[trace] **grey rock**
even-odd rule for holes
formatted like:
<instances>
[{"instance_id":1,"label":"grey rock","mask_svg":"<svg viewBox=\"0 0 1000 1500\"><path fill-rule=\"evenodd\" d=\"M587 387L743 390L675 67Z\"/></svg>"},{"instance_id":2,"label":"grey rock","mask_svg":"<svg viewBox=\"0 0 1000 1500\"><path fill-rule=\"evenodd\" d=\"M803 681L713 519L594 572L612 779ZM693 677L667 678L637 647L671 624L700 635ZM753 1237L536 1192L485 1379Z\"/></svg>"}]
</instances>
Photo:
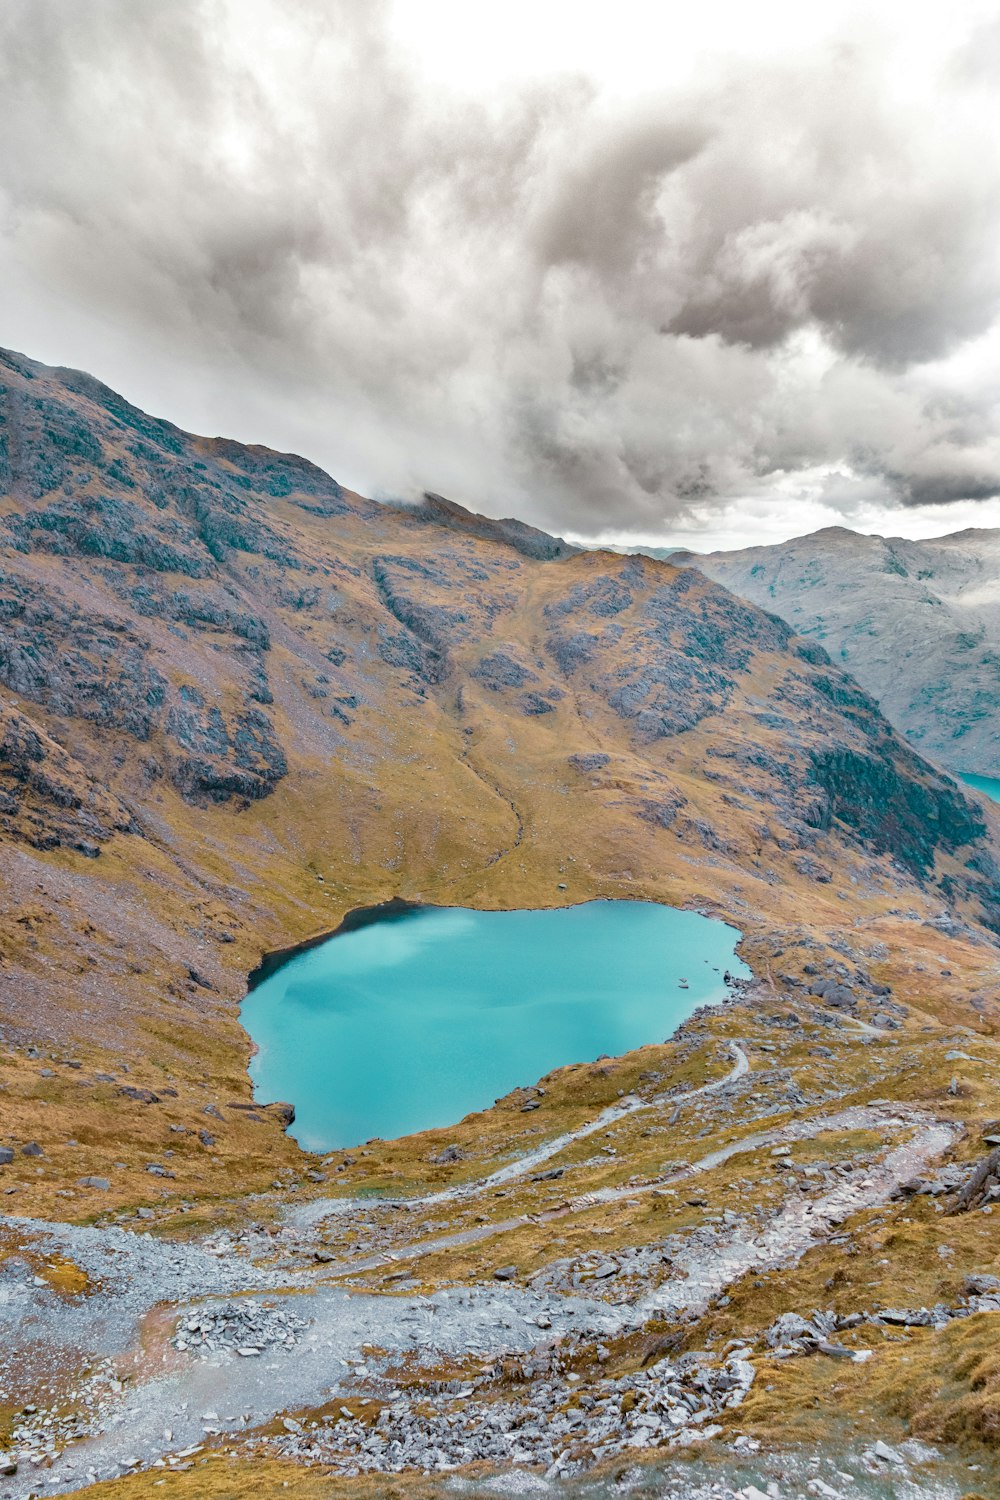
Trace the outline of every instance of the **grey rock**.
<instances>
[{"instance_id":1,"label":"grey rock","mask_svg":"<svg viewBox=\"0 0 1000 1500\"><path fill-rule=\"evenodd\" d=\"M900 1452L879 1439L875 1443L870 1450L874 1457L886 1463L901 1467L905 1465L905 1460Z\"/></svg>"},{"instance_id":2,"label":"grey rock","mask_svg":"<svg viewBox=\"0 0 1000 1500\"><path fill-rule=\"evenodd\" d=\"M815 1339L816 1331L812 1324L798 1314L789 1312L781 1315L765 1332L764 1336L767 1343L772 1348L805 1338Z\"/></svg>"},{"instance_id":3,"label":"grey rock","mask_svg":"<svg viewBox=\"0 0 1000 1500\"><path fill-rule=\"evenodd\" d=\"M591 752L591 753L571 755L567 761L573 769L583 774L591 773L602 769L609 764L610 756L601 752Z\"/></svg>"},{"instance_id":4,"label":"grey rock","mask_svg":"<svg viewBox=\"0 0 1000 1500\"><path fill-rule=\"evenodd\" d=\"M1000 1292L1000 1277L985 1273L975 1273L966 1277L963 1287L963 1291L967 1296L978 1295L987 1295L994 1292Z\"/></svg>"},{"instance_id":5,"label":"grey rock","mask_svg":"<svg viewBox=\"0 0 1000 1500\"><path fill-rule=\"evenodd\" d=\"M927 1308L913 1309L885 1308L879 1310L878 1317L882 1322L900 1326L926 1327L932 1325L934 1321L933 1316Z\"/></svg>"},{"instance_id":6,"label":"grey rock","mask_svg":"<svg viewBox=\"0 0 1000 1500\"><path fill-rule=\"evenodd\" d=\"M432 1165L446 1165L455 1163L464 1159L464 1154L457 1144L452 1143L446 1146L438 1153L429 1157Z\"/></svg>"},{"instance_id":7,"label":"grey rock","mask_svg":"<svg viewBox=\"0 0 1000 1500\"><path fill-rule=\"evenodd\" d=\"M538 681L537 674L519 662L506 650L498 650L484 657L472 671L471 675L495 692L508 688L519 689L529 682Z\"/></svg>"}]
</instances>

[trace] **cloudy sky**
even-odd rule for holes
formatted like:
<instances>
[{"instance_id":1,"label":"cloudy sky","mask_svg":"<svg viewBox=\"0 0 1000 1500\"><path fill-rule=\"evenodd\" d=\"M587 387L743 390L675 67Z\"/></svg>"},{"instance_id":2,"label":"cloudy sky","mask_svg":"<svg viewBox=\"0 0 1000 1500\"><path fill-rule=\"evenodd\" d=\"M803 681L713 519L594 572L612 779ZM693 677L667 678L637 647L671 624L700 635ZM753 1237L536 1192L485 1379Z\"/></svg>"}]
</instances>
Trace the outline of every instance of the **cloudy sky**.
<instances>
[{"instance_id":1,"label":"cloudy sky","mask_svg":"<svg viewBox=\"0 0 1000 1500\"><path fill-rule=\"evenodd\" d=\"M515 514L570 536L712 547L791 536L831 522L916 536L1000 522L1000 118L996 105L1000 28L996 3L823 3L507 0L501 7L437 0L3 0L0 24L0 343L50 362L84 366L141 405L192 429L300 450L364 493L407 496L428 487L490 514Z\"/></svg>"}]
</instances>

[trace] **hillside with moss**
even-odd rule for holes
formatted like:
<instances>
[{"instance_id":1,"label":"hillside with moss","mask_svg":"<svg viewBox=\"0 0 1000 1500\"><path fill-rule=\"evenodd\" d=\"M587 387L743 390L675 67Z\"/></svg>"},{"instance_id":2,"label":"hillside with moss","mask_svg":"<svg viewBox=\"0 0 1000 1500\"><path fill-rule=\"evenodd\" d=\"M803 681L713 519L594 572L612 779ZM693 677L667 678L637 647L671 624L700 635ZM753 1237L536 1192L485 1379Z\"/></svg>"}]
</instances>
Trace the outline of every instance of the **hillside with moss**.
<instances>
[{"instance_id":1,"label":"hillside with moss","mask_svg":"<svg viewBox=\"0 0 1000 1500\"><path fill-rule=\"evenodd\" d=\"M919 756L818 644L687 566L576 549L518 522L477 516L433 495L417 506L374 504L298 457L187 434L142 412L89 376L0 355L0 1149L8 1258L59 1276L52 1295L85 1300L100 1280L71 1235L57 1256L38 1225L151 1227L160 1242L244 1235L242 1255L295 1279L304 1269L378 1296L393 1291L396 1261L414 1259L416 1293L488 1285L505 1261L553 1298L594 1279L594 1255L614 1252L620 1301L657 1297L683 1237L753 1206L759 1232L817 1191L901 1149L916 1175L949 1153L968 1175L995 1108L1000 912L998 811ZM623 1059L557 1070L526 1113L524 1091L445 1130L317 1163L284 1134L288 1111L252 1099L238 1005L260 956L336 927L347 911L393 899L492 908L548 906L623 895L700 909L737 925L755 983L672 1038ZM902 1180L894 1167L846 1208L852 1259L818 1236L762 1262L751 1286L744 1269L689 1301L651 1303L647 1320L574 1345L573 1385L630 1377L650 1356L754 1337L780 1313L837 1301L843 1313L894 1295L867 1257L878 1236L894 1238L916 1296L959 1299L963 1277L993 1263L988 1217L964 1215L962 1243L943 1266L933 1197L889 1199ZM816 1389L792 1364L766 1400L761 1382L741 1417L748 1432L785 1423L790 1444ZM258 1424L241 1462L303 1462L303 1449ZM376 1193L386 1206L357 1219L310 1217L317 1199ZM552 1165L486 1195L490 1173L549 1142ZM599 1157L576 1143L624 1096L639 1102L609 1124L615 1145ZM495 1399L528 1401L531 1386L500 1361ZM880 1359L885 1410L903 1410L899 1367ZM732 1176L724 1162L762 1131L780 1131ZM399 1200L453 1188L427 1207L419 1227ZM716 1149L725 1154L689 1191L684 1172ZM960 1359L954 1337L926 1362ZM786 1139L798 1169L773 1167ZM927 1395L930 1426L950 1420ZM14 1344L29 1371L39 1351Z\"/></svg>"}]
</instances>

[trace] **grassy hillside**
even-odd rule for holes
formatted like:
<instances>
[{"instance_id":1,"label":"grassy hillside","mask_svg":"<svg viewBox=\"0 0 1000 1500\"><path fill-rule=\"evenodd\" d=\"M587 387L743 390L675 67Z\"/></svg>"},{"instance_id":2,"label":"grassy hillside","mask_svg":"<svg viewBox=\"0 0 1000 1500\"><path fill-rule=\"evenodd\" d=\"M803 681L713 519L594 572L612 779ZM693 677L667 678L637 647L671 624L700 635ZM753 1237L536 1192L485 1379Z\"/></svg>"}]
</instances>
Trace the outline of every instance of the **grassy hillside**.
<instances>
[{"instance_id":1,"label":"grassy hillside","mask_svg":"<svg viewBox=\"0 0 1000 1500\"><path fill-rule=\"evenodd\" d=\"M959 1305L968 1276L998 1269L991 1201L955 1218L907 1181L945 1154L959 1185L997 1129L1000 893L997 810L921 759L820 646L688 567L573 548L517 523L472 516L435 496L416 509L372 504L296 457L189 435L142 413L89 377L5 354L0 366L0 1137L1 1168L0 1270L81 1317L113 1295L73 1240L57 1255L26 1214L61 1225L122 1223L165 1241L214 1242L232 1263L392 1295L494 1287L497 1266L557 1296L576 1286L613 1307L670 1293L641 1330L554 1347L544 1356L578 1396L637 1378L665 1352L753 1345L760 1378L742 1409L721 1411L717 1458L738 1430L791 1451L803 1443L847 1444L914 1431L981 1445L993 1441L996 1378L976 1322L887 1334L871 1365L772 1358L763 1330L783 1312L847 1314L905 1302ZM284 1135L285 1111L252 1103L238 1005L261 954L335 928L348 910L394 898L489 908L547 906L618 895L698 908L738 925L755 982L736 1001L625 1057L572 1064L445 1129L318 1160ZM209 1442L164 1492L235 1495L263 1482L319 1494L301 1434L340 1420L319 1406ZM27 1319L0 1341L21 1401L64 1416L91 1375L84 1346L55 1374ZM534 1365L470 1359L453 1367L414 1365L393 1372L418 1416L440 1398L442 1380L475 1378L481 1400L532 1407ZM160 1295L153 1297L118 1384L126 1392L178 1360ZM556 1166L491 1187L491 1173L538 1149ZM376 1425L381 1397L366 1387L347 1412ZM27 1419L11 1395L0 1402L0 1438ZM359 1202L313 1224L313 1200L333 1196ZM573 1464L593 1461L585 1420L582 1407ZM390 1493L364 1479L322 1493ZM773 1229L778 1249L738 1256ZM146 1473L106 1491L137 1493ZM460 1188L421 1207L407 1199Z\"/></svg>"},{"instance_id":2,"label":"grassy hillside","mask_svg":"<svg viewBox=\"0 0 1000 1500\"><path fill-rule=\"evenodd\" d=\"M859 975L864 1012L875 973L911 987L913 941L895 942L899 921L934 920L934 941L980 961L982 923L996 923L994 833L987 810L916 758L856 686L784 625L693 573L650 560L571 551L522 527L476 519L435 499L416 512L378 506L349 493L302 459L188 435L135 409L91 378L5 355L0 393L0 796L0 990L9 1082L23 1098L10 1142L47 1130L34 1106L92 1113L94 1174L151 1115L120 1091L123 1061L143 1087L175 1087L189 1112L210 1091L245 1101L247 1042L236 1017L245 977L263 951L335 926L347 909L395 896L481 906L546 905L621 894L720 912L744 930L746 959L770 979L801 978L803 964ZM253 1182L293 1151L279 1133L227 1122L216 1151ZM41 1078L31 1046L117 1077L80 1094L83 1069ZM22 1183L25 1206L53 1210L49 1170ZM111 1198L135 1196L136 1181L118 1170ZM165 1193L192 1191L187 1161ZM189 1164L207 1191L205 1151ZM993 1003L962 983L962 1002Z\"/></svg>"}]
</instances>

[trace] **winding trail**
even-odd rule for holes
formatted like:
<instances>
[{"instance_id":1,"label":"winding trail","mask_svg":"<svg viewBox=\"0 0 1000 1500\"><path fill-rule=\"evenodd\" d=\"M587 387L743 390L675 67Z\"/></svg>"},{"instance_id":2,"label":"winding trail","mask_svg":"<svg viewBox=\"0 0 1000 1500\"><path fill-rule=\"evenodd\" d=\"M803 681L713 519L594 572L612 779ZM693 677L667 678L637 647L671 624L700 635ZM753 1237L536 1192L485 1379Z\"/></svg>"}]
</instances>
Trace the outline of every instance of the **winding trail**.
<instances>
[{"instance_id":1,"label":"winding trail","mask_svg":"<svg viewBox=\"0 0 1000 1500\"><path fill-rule=\"evenodd\" d=\"M590 1121L551 1139L482 1179L442 1190L423 1197L385 1200L392 1203L404 1202L409 1207L425 1207L472 1198L516 1180L534 1170L570 1145L630 1115L658 1107L678 1107L695 1098L718 1092L747 1074L750 1066L746 1054L737 1043L728 1042L735 1061L732 1069L723 1077L680 1094L656 1096L648 1101L629 1096L608 1107ZM319 1199L292 1209L287 1216L289 1222L299 1226L312 1225L332 1216L362 1208L370 1210L373 1206L373 1199L342 1198L338 1199Z\"/></svg>"},{"instance_id":2,"label":"winding trail","mask_svg":"<svg viewBox=\"0 0 1000 1500\"><path fill-rule=\"evenodd\" d=\"M332 1279L368 1272L490 1239L532 1224L547 1223L604 1205L663 1190L707 1172L739 1155L769 1147L810 1139L820 1134L862 1130L916 1130L915 1140L891 1153L884 1163L855 1182L847 1182L823 1198L793 1205L793 1212L783 1209L768 1232L768 1245L779 1248L774 1264L781 1264L800 1242L795 1258L816 1241L812 1231L844 1204L840 1218L887 1199L901 1180L914 1176L957 1137L957 1128L931 1120L918 1110L894 1110L871 1106L855 1106L830 1115L800 1120L743 1138L715 1150L687 1166L646 1184L599 1189L567 1200L553 1208L534 1214L522 1214L466 1230L432 1237L387 1251L326 1266L323 1278ZM740 1269L731 1268L719 1289L759 1260L760 1241ZM816 1211L829 1202L830 1214ZM802 1233L808 1227L808 1244Z\"/></svg>"},{"instance_id":3,"label":"winding trail","mask_svg":"<svg viewBox=\"0 0 1000 1500\"><path fill-rule=\"evenodd\" d=\"M539 1212L418 1240L374 1256L294 1270L229 1255L221 1261L205 1247L176 1245L126 1231L7 1220L83 1265L99 1289L69 1308L49 1288L24 1281L16 1304L0 1302L0 1342L16 1357L18 1343L47 1329L70 1356L90 1358L103 1373L93 1391L80 1439L46 1457L46 1493L79 1489L99 1478L185 1459L208 1435L241 1433L293 1410L347 1398L372 1364L371 1347L429 1362L533 1350L566 1333L597 1341L641 1326L650 1317L700 1309L749 1271L792 1266L854 1213L886 1203L901 1182L921 1172L955 1140L958 1129L913 1107L878 1103L797 1119L731 1141L651 1183L596 1189ZM749 1152L857 1129L906 1137L896 1146L886 1139L882 1155L814 1199L791 1193L759 1231L745 1219L689 1234L672 1258L665 1281L623 1301L535 1286L492 1283L451 1288L428 1295L352 1289L342 1279L550 1222L691 1180ZM306 1333L295 1348L272 1347L259 1359L240 1358L232 1348L217 1348L208 1358L164 1343L176 1316L210 1306L219 1298L248 1291L307 1320ZM722 1077L680 1094L625 1098L479 1180L415 1199L381 1201L384 1209L465 1201L524 1176L577 1141L644 1110L671 1109L726 1088L751 1072L744 1049L729 1041L734 1066ZM332 1214L369 1213L378 1205L369 1199L319 1200L288 1215L292 1224L311 1225ZM36 1491L39 1477L28 1462L0 1491L18 1500ZM109 1385L108 1372L123 1357L136 1360L134 1383ZM151 1346L143 1331L151 1314L161 1331ZM78 1398L89 1387L81 1372Z\"/></svg>"},{"instance_id":4,"label":"winding trail","mask_svg":"<svg viewBox=\"0 0 1000 1500\"><path fill-rule=\"evenodd\" d=\"M872 1108L862 1108L814 1122L794 1122L794 1126L753 1138L754 1146L804 1139L821 1132L796 1128L814 1123L826 1129L847 1130L870 1128L878 1122L882 1128L917 1128L911 1139L897 1146L863 1173L857 1172L814 1200L790 1198L761 1232L749 1237L739 1227L727 1239L721 1238L707 1255L690 1248L674 1259L674 1266L684 1272L687 1279L673 1278L637 1302L637 1309L646 1318L657 1312L669 1314L702 1306L751 1269L770 1270L797 1262L804 1254L824 1241L832 1229L860 1210L885 1203L900 1183L919 1174L962 1134L960 1128L949 1123L929 1120L917 1111L898 1111L893 1117ZM736 1153L727 1149L712 1154L711 1166ZM710 1158L704 1158L695 1170L706 1171Z\"/></svg>"},{"instance_id":5,"label":"winding trail","mask_svg":"<svg viewBox=\"0 0 1000 1500\"><path fill-rule=\"evenodd\" d=\"M900 1183L923 1169L955 1139L959 1129L911 1107L858 1106L754 1134L713 1151L663 1181L678 1181L708 1171L741 1153L841 1130L907 1131L910 1138L813 1201L791 1196L757 1234L740 1221L707 1243L694 1234L674 1257L669 1280L629 1303L513 1285L476 1285L439 1291L432 1296L364 1293L300 1277L295 1291L274 1287L274 1271L247 1263L226 1268L230 1294L239 1282L308 1321L306 1336L296 1348L274 1348L252 1361L220 1348L208 1358L148 1349L133 1385L105 1391L88 1418L89 1435L57 1451L45 1473L46 1492L58 1493L130 1470L163 1464L166 1454L182 1458L211 1434L237 1434L293 1410L348 1397L372 1363L365 1351L376 1345L392 1356L411 1354L420 1360L529 1351L569 1331L588 1339L601 1339L641 1326L650 1316L700 1308L751 1269L766 1270L794 1264L852 1213L884 1203ZM126 1233L41 1224L37 1230L78 1258L103 1262L113 1244L126 1263L142 1256L146 1276L136 1285L137 1264L122 1265L120 1275L131 1296L128 1347L139 1347L138 1311L152 1311L168 1289L163 1276L219 1294L206 1252ZM396 1259L411 1258L530 1222L526 1215L502 1225L422 1242L397 1253ZM25 1288L26 1304L17 1309L9 1337L49 1306L48 1319L63 1317L48 1291ZM537 1218L541 1222L653 1188L638 1189L610 1189L581 1197ZM111 1283L74 1309L76 1320L107 1319L120 1294ZM27 1463L1 1492L21 1500L37 1490L39 1475ZM386 1263L380 1258L339 1267L338 1275ZM109 1355L127 1330L123 1324L115 1337L100 1339ZM169 1301L167 1318L198 1307Z\"/></svg>"}]
</instances>

